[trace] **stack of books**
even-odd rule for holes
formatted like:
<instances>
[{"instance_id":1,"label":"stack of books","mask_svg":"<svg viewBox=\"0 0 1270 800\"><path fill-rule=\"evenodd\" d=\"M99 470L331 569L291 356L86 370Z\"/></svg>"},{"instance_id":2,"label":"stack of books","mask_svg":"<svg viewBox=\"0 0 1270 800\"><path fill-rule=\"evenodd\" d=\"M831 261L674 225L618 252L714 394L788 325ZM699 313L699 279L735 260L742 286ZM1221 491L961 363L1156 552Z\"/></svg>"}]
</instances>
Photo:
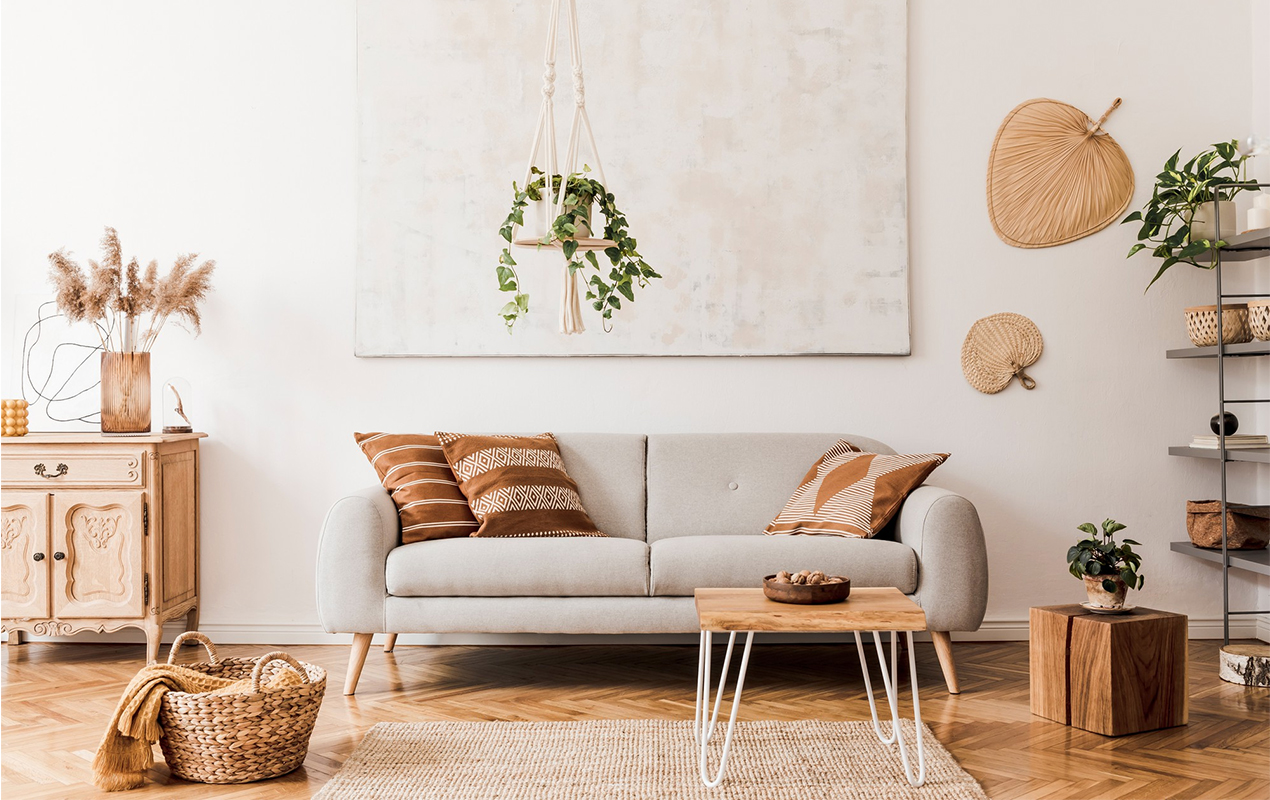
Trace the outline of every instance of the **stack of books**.
<instances>
[{"instance_id":1,"label":"stack of books","mask_svg":"<svg viewBox=\"0 0 1270 800\"><path fill-rule=\"evenodd\" d=\"M1270 439L1266 435L1244 434L1232 434L1225 437L1225 445L1227 450L1242 449L1256 449L1270 447ZM1215 434L1194 435L1190 446L1194 448L1219 449L1219 437Z\"/></svg>"}]
</instances>

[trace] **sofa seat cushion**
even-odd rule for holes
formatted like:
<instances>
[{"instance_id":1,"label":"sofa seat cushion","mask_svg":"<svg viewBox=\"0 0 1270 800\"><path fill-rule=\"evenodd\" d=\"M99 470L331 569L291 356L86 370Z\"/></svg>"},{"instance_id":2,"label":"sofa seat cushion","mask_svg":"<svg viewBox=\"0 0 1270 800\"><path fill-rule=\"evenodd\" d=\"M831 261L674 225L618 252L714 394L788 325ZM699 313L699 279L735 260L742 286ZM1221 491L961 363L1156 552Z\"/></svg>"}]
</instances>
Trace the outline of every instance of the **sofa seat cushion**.
<instances>
[{"instance_id":1,"label":"sofa seat cushion","mask_svg":"<svg viewBox=\"0 0 1270 800\"><path fill-rule=\"evenodd\" d=\"M710 535L666 538L651 544L651 594L657 596L691 596L696 588L760 588L764 576L783 570L819 569L827 573L849 577L853 586L866 587L894 586L906 593L915 592L917 585L917 558L912 548L894 541L835 537L740 535Z\"/></svg>"},{"instance_id":2,"label":"sofa seat cushion","mask_svg":"<svg viewBox=\"0 0 1270 800\"><path fill-rule=\"evenodd\" d=\"M642 541L606 537L584 538L528 538L474 538L433 540L400 546L389 552L386 567L386 583L389 594L397 597L450 596L646 596L648 583L648 546Z\"/></svg>"}]
</instances>

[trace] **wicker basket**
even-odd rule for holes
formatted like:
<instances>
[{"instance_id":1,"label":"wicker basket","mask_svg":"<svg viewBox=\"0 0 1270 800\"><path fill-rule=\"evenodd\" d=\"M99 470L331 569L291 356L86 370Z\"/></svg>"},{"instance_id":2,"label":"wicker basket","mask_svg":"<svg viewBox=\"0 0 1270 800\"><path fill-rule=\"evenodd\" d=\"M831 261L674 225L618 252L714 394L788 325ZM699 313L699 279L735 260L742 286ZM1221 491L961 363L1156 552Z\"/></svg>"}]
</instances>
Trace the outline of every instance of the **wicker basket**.
<instances>
[{"instance_id":1,"label":"wicker basket","mask_svg":"<svg viewBox=\"0 0 1270 800\"><path fill-rule=\"evenodd\" d=\"M1248 302L1249 326L1252 334L1258 341L1270 341L1270 299L1259 299Z\"/></svg>"},{"instance_id":2,"label":"wicker basket","mask_svg":"<svg viewBox=\"0 0 1270 800\"><path fill-rule=\"evenodd\" d=\"M1270 538L1270 506L1227 503L1227 549L1253 550L1266 548ZM1202 501L1188 501L1186 505L1188 535L1194 546L1208 548L1221 548L1221 503L1215 500Z\"/></svg>"},{"instance_id":3,"label":"wicker basket","mask_svg":"<svg viewBox=\"0 0 1270 800\"><path fill-rule=\"evenodd\" d=\"M219 658L214 644L202 633L185 632L174 641L167 663L172 664L179 647L189 640L199 641L207 649L210 661L184 665L189 668L217 677L239 680L251 677L252 689L248 694L223 694L167 692L160 707L161 749L172 774L185 780L213 784L243 783L276 777L296 769L303 762L325 690L327 673L319 666L301 663L279 650L255 659ZM287 664L306 679L302 684L262 690L261 684Z\"/></svg>"},{"instance_id":4,"label":"wicker basket","mask_svg":"<svg viewBox=\"0 0 1270 800\"><path fill-rule=\"evenodd\" d=\"M1186 308L1185 312L1188 334L1193 344L1199 347L1214 346L1218 344L1217 305L1209 305ZM1248 342L1252 340L1252 334L1249 327L1249 310L1247 304L1224 304L1222 318L1223 343L1228 345Z\"/></svg>"}]
</instances>

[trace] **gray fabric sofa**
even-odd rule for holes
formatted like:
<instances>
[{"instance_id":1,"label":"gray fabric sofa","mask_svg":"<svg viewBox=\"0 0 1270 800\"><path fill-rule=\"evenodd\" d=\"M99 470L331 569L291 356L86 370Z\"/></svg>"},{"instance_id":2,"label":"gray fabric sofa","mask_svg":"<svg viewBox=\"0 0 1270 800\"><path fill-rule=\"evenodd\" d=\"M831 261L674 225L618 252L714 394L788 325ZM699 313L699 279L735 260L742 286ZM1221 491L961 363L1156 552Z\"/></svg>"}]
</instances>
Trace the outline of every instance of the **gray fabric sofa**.
<instances>
[{"instance_id":1,"label":"gray fabric sofa","mask_svg":"<svg viewBox=\"0 0 1270 800\"><path fill-rule=\"evenodd\" d=\"M889 529L871 540L815 536L769 537L761 532L783 507L811 465L840 437L871 452L894 453L887 445L861 436L830 434L670 434L658 435L562 433L556 435L568 471L577 483L584 506L607 538L446 539L399 545L398 514L387 492L378 485L339 499L329 511L320 537L317 566L318 608L326 631L355 634L345 694L353 693L374 633L389 633L389 651L398 633L674 633L698 631L693 598L694 588L760 586L762 576L784 569L817 568L851 577L854 586L897 586L923 606L950 691L958 691L948 632L977 630L985 612L988 583L985 541L976 510L966 498L927 484L910 493Z\"/></svg>"}]
</instances>

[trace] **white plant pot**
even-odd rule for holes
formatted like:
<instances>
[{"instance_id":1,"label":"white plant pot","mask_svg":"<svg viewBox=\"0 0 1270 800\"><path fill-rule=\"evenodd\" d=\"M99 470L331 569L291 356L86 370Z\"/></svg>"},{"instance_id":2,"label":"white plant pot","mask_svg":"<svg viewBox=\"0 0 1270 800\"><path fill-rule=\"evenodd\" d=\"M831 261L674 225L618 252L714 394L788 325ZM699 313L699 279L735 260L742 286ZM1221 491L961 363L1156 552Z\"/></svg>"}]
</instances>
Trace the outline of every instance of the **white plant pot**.
<instances>
[{"instance_id":1,"label":"white plant pot","mask_svg":"<svg viewBox=\"0 0 1270 800\"><path fill-rule=\"evenodd\" d=\"M1205 239L1214 240L1235 236L1238 232L1238 221L1235 201L1220 201L1219 213L1221 228L1220 235L1216 229L1216 219L1218 215L1215 211L1213 202L1203 203L1193 211L1192 216L1188 223L1190 227L1190 241Z\"/></svg>"},{"instance_id":2,"label":"white plant pot","mask_svg":"<svg viewBox=\"0 0 1270 800\"><path fill-rule=\"evenodd\" d=\"M555 207L547 202L545 198L538 201L529 201L527 206L524 210L524 223L522 230L525 236L539 239L546 235L555 219ZM577 238L587 238L591 236L591 231L582 225L577 234ZM596 213L593 206L590 218L594 224ZM571 210L571 206L564 210Z\"/></svg>"}]
</instances>

